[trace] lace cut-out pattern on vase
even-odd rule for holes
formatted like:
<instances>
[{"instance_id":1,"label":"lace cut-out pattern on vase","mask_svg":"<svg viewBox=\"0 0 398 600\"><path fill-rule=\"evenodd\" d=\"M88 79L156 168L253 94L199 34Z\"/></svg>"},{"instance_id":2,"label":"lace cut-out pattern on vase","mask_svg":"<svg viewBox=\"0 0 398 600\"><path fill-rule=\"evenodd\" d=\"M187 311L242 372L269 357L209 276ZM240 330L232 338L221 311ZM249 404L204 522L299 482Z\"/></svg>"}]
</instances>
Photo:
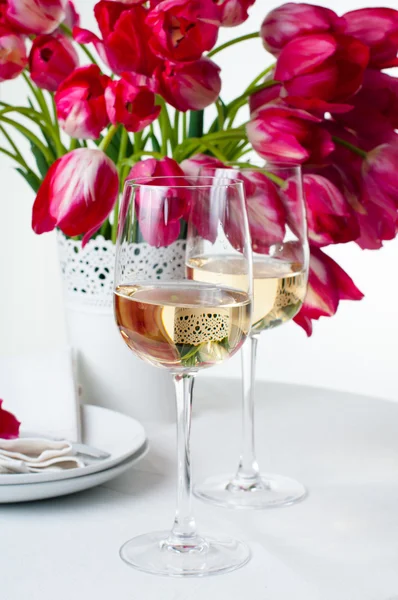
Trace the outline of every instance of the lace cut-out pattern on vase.
<instances>
[{"instance_id":1,"label":"lace cut-out pattern on vase","mask_svg":"<svg viewBox=\"0 0 398 600\"><path fill-rule=\"evenodd\" d=\"M58 231L58 244L61 269L66 297L68 303L104 308L111 308L113 300L113 277L115 262L115 246L110 240L106 240L100 235L92 239L82 248L81 241L66 238L62 233ZM127 277L129 272L135 275L139 274L140 279L179 279L185 268L185 253L186 241L178 240L167 247L157 248L146 243L130 244L123 249L124 257L122 262L123 275Z\"/></svg>"}]
</instances>

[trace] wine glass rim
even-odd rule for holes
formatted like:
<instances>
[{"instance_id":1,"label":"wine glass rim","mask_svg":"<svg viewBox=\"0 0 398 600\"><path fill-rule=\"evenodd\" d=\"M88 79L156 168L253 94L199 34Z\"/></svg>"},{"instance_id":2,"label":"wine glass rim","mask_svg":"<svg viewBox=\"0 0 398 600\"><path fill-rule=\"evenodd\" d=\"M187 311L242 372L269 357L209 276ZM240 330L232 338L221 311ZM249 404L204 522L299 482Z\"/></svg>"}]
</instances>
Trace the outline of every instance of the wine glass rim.
<instances>
[{"instance_id":1,"label":"wine glass rim","mask_svg":"<svg viewBox=\"0 0 398 600\"><path fill-rule=\"evenodd\" d=\"M180 176L150 176L133 178L125 180L125 185L130 187L162 189L178 188L185 189L208 189L232 187L234 186L241 187L244 182L240 179L234 177L232 178L226 177L222 178L218 177L201 175L193 176L188 176L182 175ZM160 180L168 181L168 183L164 185L160 185L159 183L150 183L154 181L162 181ZM200 181L206 181L210 183L200 183ZM183 183L191 181L193 183ZM180 181L182 185L178 185Z\"/></svg>"},{"instance_id":2,"label":"wine glass rim","mask_svg":"<svg viewBox=\"0 0 398 600\"><path fill-rule=\"evenodd\" d=\"M288 170L292 171L301 169L302 165L298 163L288 163L267 161L265 164L261 165L255 164L248 162L244 162L240 163L236 162L229 162L225 163L225 167L221 167L216 167L215 170L223 170L223 168L227 170L246 171L246 170L261 171L266 171L271 169L284 171Z\"/></svg>"}]
</instances>

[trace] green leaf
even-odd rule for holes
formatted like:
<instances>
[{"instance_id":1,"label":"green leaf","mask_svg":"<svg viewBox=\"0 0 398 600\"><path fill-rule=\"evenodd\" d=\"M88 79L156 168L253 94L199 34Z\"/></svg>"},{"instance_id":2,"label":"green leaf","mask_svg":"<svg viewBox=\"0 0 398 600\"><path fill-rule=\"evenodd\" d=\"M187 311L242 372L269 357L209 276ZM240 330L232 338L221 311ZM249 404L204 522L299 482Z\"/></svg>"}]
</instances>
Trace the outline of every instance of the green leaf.
<instances>
[{"instance_id":1,"label":"green leaf","mask_svg":"<svg viewBox=\"0 0 398 600\"><path fill-rule=\"evenodd\" d=\"M45 157L39 148L33 144L31 144L31 150L36 162L40 175L44 178L47 173L48 170L50 165L48 163Z\"/></svg>"},{"instance_id":2,"label":"green leaf","mask_svg":"<svg viewBox=\"0 0 398 600\"><path fill-rule=\"evenodd\" d=\"M160 153L161 147L157 139L156 135L152 132L150 133L150 137L152 144L152 148L154 152Z\"/></svg>"},{"instance_id":3,"label":"green leaf","mask_svg":"<svg viewBox=\"0 0 398 600\"><path fill-rule=\"evenodd\" d=\"M204 118L204 110L198 111L190 111L190 116L188 136L190 138L199 138L203 136Z\"/></svg>"},{"instance_id":4,"label":"green leaf","mask_svg":"<svg viewBox=\"0 0 398 600\"><path fill-rule=\"evenodd\" d=\"M29 129L18 122L1 115L0 120L16 129L33 144L39 148L45 157L48 163L53 163L53 158L49 150L41 140L34 134Z\"/></svg>"},{"instance_id":5,"label":"green leaf","mask_svg":"<svg viewBox=\"0 0 398 600\"><path fill-rule=\"evenodd\" d=\"M40 188L41 182L37 175L32 171L25 171L21 168L17 166L16 171L23 177L33 190L36 194Z\"/></svg>"}]
</instances>

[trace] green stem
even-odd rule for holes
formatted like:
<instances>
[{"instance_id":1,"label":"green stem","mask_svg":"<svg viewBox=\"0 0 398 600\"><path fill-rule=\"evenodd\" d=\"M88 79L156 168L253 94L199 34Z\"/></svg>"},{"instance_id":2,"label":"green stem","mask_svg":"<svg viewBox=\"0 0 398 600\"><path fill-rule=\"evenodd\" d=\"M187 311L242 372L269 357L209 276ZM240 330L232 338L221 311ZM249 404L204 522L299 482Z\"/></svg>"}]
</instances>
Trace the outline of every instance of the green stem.
<instances>
[{"instance_id":1,"label":"green stem","mask_svg":"<svg viewBox=\"0 0 398 600\"><path fill-rule=\"evenodd\" d=\"M56 148L58 158L65 154L66 150L63 145L61 141L59 124L57 115L57 111L53 93L50 93L53 110L54 120L52 124L54 133L54 141Z\"/></svg>"},{"instance_id":2,"label":"green stem","mask_svg":"<svg viewBox=\"0 0 398 600\"><path fill-rule=\"evenodd\" d=\"M188 131L187 114L186 112L183 112L182 117L182 134L183 140L184 142L188 135Z\"/></svg>"},{"instance_id":3,"label":"green stem","mask_svg":"<svg viewBox=\"0 0 398 600\"><path fill-rule=\"evenodd\" d=\"M337 136L332 136L332 140L337 143L349 149L356 154L362 157L362 158L366 158L367 156L367 152L345 140Z\"/></svg>"},{"instance_id":4,"label":"green stem","mask_svg":"<svg viewBox=\"0 0 398 600\"><path fill-rule=\"evenodd\" d=\"M85 44L82 44L77 42L78 44L89 59L92 63L98 66L98 64L96 60L92 54L87 48ZM73 35L71 30L66 25L62 24L59 27L68 37L73 38Z\"/></svg>"},{"instance_id":5,"label":"green stem","mask_svg":"<svg viewBox=\"0 0 398 600\"><path fill-rule=\"evenodd\" d=\"M144 156L149 156L154 158L159 159L163 158L164 155L160 152L148 151L143 150L137 153L134 153L123 161L122 166L132 166L139 160Z\"/></svg>"},{"instance_id":6,"label":"green stem","mask_svg":"<svg viewBox=\"0 0 398 600\"><path fill-rule=\"evenodd\" d=\"M160 152L161 148L157 138L154 132L154 128L152 123L149 128L150 130L149 136L151 140L152 144L152 150L155 152Z\"/></svg>"},{"instance_id":7,"label":"green stem","mask_svg":"<svg viewBox=\"0 0 398 600\"><path fill-rule=\"evenodd\" d=\"M272 65L263 70L249 85L245 90L245 93L249 91L253 88L270 72L275 66L273 63Z\"/></svg>"},{"instance_id":8,"label":"green stem","mask_svg":"<svg viewBox=\"0 0 398 600\"><path fill-rule=\"evenodd\" d=\"M179 129L180 115L180 111L176 109L174 117L174 133L176 145L178 145L179 141Z\"/></svg>"},{"instance_id":9,"label":"green stem","mask_svg":"<svg viewBox=\"0 0 398 600\"><path fill-rule=\"evenodd\" d=\"M111 239L114 244L116 243L117 235L118 224L119 204L119 197L117 197L114 208L113 213L113 219L111 235Z\"/></svg>"},{"instance_id":10,"label":"green stem","mask_svg":"<svg viewBox=\"0 0 398 600\"><path fill-rule=\"evenodd\" d=\"M123 127L122 126L120 143L118 157L117 162L118 166L120 166L122 161L126 156L126 152L128 141L128 135L127 130Z\"/></svg>"},{"instance_id":11,"label":"green stem","mask_svg":"<svg viewBox=\"0 0 398 600\"><path fill-rule=\"evenodd\" d=\"M39 105L42 111L43 117L46 121L46 122L51 123L51 116L43 93L41 89L33 85L31 81L25 71L21 74L31 91Z\"/></svg>"},{"instance_id":12,"label":"green stem","mask_svg":"<svg viewBox=\"0 0 398 600\"><path fill-rule=\"evenodd\" d=\"M138 153L141 151L142 133L143 132L137 132L135 133L134 134L134 153Z\"/></svg>"},{"instance_id":13,"label":"green stem","mask_svg":"<svg viewBox=\"0 0 398 600\"><path fill-rule=\"evenodd\" d=\"M220 131L223 130L224 123L225 121L224 112L224 108L222 103L218 97L215 103L218 115L218 128Z\"/></svg>"},{"instance_id":14,"label":"green stem","mask_svg":"<svg viewBox=\"0 0 398 600\"><path fill-rule=\"evenodd\" d=\"M109 129L107 133L104 137L99 145L99 149L105 152L111 142L119 127L119 125L112 125Z\"/></svg>"},{"instance_id":15,"label":"green stem","mask_svg":"<svg viewBox=\"0 0 398 600\"><path fill-rule=\"evenodd\" d=\"M71 138L71 140L69 148L69 152L77 148L78 148L78 139L76 138Z\"/></svg>"},{"instance_id":16,"label":"green stem","mask_svg":"<svg viewBox=\"0 0 398 600\"><path fill-rule=\"evenodd\" d=\"M231 46L246 40L257 38L260 36L259 32L252 32L254 33L247 34L234 39L224 43L208 53L209 58L215 55L221 51Z\"/></svg>"}]
</instances>

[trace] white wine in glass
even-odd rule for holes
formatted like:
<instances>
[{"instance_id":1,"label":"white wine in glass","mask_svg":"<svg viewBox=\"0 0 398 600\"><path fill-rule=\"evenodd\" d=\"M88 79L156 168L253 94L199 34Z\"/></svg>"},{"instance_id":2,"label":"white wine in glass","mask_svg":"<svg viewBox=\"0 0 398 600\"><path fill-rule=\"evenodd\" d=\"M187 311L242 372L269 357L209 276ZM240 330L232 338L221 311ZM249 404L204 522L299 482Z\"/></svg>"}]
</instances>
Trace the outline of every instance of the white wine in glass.
<instances>
[{"instance_id":1,"label":"white wine in glass","mask_svg":"<svg viewBox=\"0 0 398 600\"><path fill-rule=\"evenodd\" d=\"M250 551L244 543L227 537L202 536L197 531L191 507L192 490L189 447L193 382L197 371L222 363L239 350L250 333L252 314L252 258L242 182L229 179L205 177L152 177L126 182L119 218L115 273L114 308L116 322L123 340L135 355L156 367L168 369L175 384L177 407L177 448L178 476L177 507L172 530L137 535L121 548L121 558L131 566L149 573L179 577L202 576L234 570L244 565L250 559ZM239 285L194 281L188 278L182 261L166 279L154 272L149 280L148 273L135 259L141 242L162 249L186 239L185 248L193 249L200 254L208 254L219 258L221 262L239 260L241 272ZM239 215L238 248L228 241L227 225L231 210Z\"/></svg>"},{"instance_id":2,"label":"white wine in glass","mask_svg":"<svg viewBox=\"0 0 398 600\"><path fill-rule=\"evenodd\" d=\"M200 498L220 506L232 508L273 508L292 504L304 498L307 492L302 484L288 477L260 472L256 459L254 433L254 397L256 350L260 333L288 322L299 312L306 296L309 259L305 210L300 167L277 165L268 165L263 168L223 169L205 169L206 172L218 176L241 178L245 184L247 208L251 233L253 254L253 313L249 341L242 350L243 398L242 423L242 449L236 476L222 475L209 478L195 487L195 494ZM243 274L241 258L237 256L228 261L218 256L191 253L187 261L187 271L191 280L226 285L232 287L240 285ZM234 229L230 227L230 239L235 243Z\"/></svg>"}]
</instances>

